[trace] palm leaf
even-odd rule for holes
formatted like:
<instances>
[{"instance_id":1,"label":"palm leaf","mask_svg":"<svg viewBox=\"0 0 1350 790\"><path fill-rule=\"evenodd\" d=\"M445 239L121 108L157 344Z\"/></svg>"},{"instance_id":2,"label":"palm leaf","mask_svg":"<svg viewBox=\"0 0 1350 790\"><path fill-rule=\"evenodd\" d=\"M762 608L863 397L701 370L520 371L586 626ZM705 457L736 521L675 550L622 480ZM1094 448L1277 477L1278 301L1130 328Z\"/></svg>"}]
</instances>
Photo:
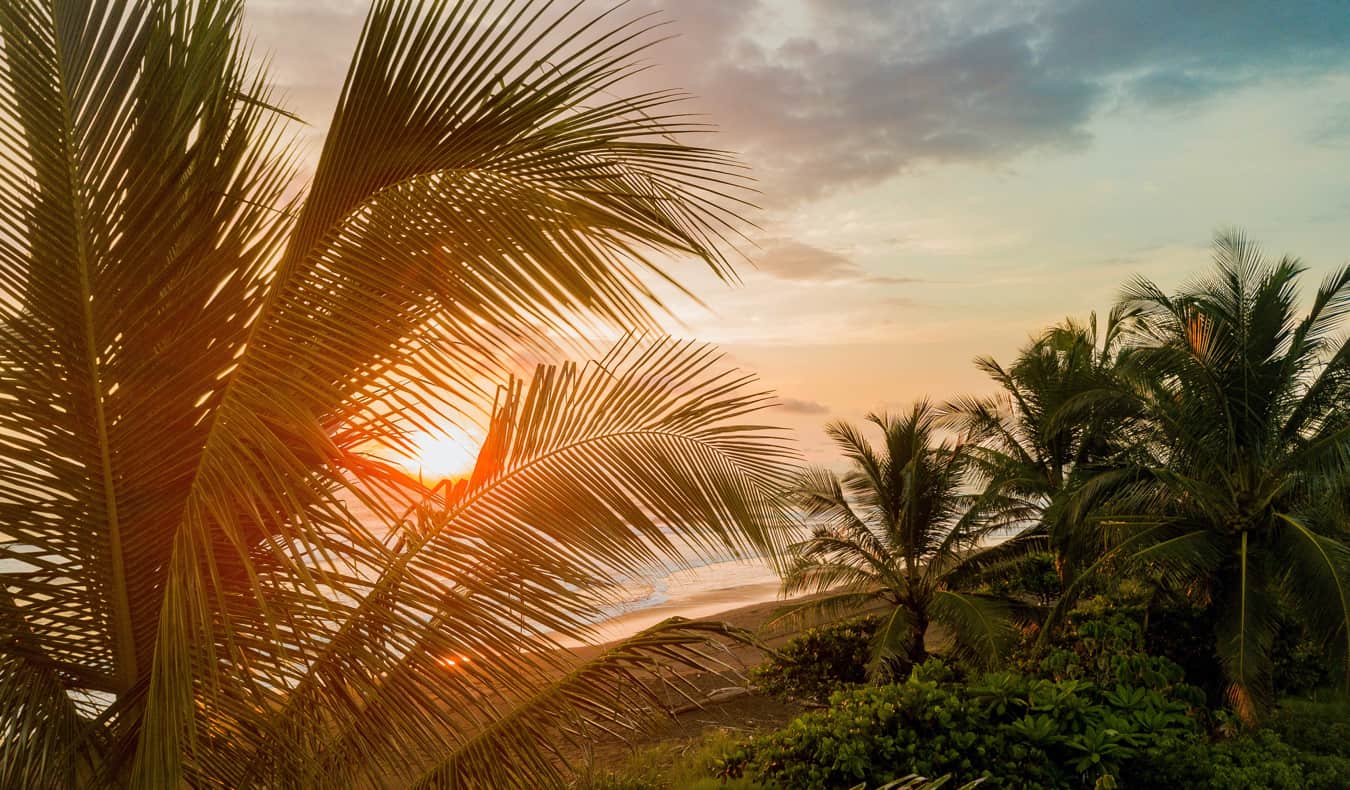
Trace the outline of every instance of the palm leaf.
<instances>
[{"instance_id":1,"label":"palm leaf","mask_svg":"<svg viewBox=\"0 0 1350 790\"><path fill-rule=\"evenodd\" d=\"M624 640L535 692L417 779L411 787L538 787L547 782L561 783L568 773L566 748L579 749L602 736L642 731L651 719L671 709L661 691L689 695L667 673L680 667L712 672L727 666L705 649L717 636L747 643L755 641L748 633L722 623L701 623L673 617Z\"/></svg>"},{"instance_id":2,"label":"palm leaf","mask_svg":"<svg viewBox=\"0 0 1350 790\"><path fill-rule=\"evenodd\" d=\"M1278 555L1286 569L1284 587L1301 612L1316 625L1314 632L1322 634L1330 652L1341 659L1343 670L1342 683L1350 687L1350 549L1341 541L1313 532L1303 518L1291 514L1278 514L1278 518L1288 526L1279 533Z\"/></svg>"},{"instance_id":3,"label":"palm leaf","mask_svg":"<svg viewBox=\"0 0 1350 790\"><path fill-rule=\"evenodd\" d=\"M790 478L777 432L735 421L766 403L746 378L731 373L705 345L635 339L621 345L601 363L540 369L528 387L514 385L501 403L473 475L407 525L389 562L369 570L363 590L350 583L351 604L326 644L307 653L308 669L268 721L275 742L260 742L246 775L263 778L301 766L318 772L289 780L321 784L424 761L429 753L459 751L500 716L504 696L529 697L564 667L543 631L584 641L608 601L604 584L617 577L657 572L695 556L711 562L731 557L774 556L783 550L786 524L772 493ZM438 660L459 655L473 656L471 669L448 676ZM325 547L330 554L344 556L337 544Z\"/></svg>"},{"instance_id":4,"label":"palm leaf","mask_svg":"<svg viewBox=\"0 0 1350 790\"><path fill-rule=\"evenodd\" d=\"M422 495L414 480L369 455L406 446L406 434L467 415L515 351L547 349L595 321L646 324L657 305L645 281L669 276L652 262L666 252L691 254L730 278L720 247L738 202L738 167L725 154L677 141L700 128L668 109L673 93L613 98L653 34L645 23L555 21L546 2L377 2L368 18L311 186L294 201L284 114L240 44L238 0L66 3L18 0L0 5L0 115L7 119L0 159L0 372L0 436L0 559L18 563L6 577L4 667L33 681L7 686L23 717L59 702L51 683L89 699L96 716L42 715L31 744L71 742L98 753L94 781L141 786L233 784L264 750L310 755L313 738L276 713L333 667L326 657L335 641L358 646L322 697L336 711L356 708L386 666L407 654L412 626L457 611L499 652L519 635L483 618L484 606L440 599L444 584L381 578L382 569L414 564L403 515ZM766 445L729 430L719 456L692 426L754 407L714 388L672 410L663 465L628 492L651 520L677 512L699 514L698 549L742 549L770 543L764 530L734 538L768 481ZM555 587L585 577L585 563L545 553L515 570ZM579 606L561 606L549 616L575 625ZM384 613L343 631L363 605ZM655 457L651 439L622 460ZM671 489L698 480L697 494ZM701 477L692 465L721 464Z\"/></svg>"},{"instance_id":5,"label":"palm leaf","mask_svg":"<svg viewBox=\"0 0 1350 790\"><path fill-rule=\"evenodd\" d=\"M958 655L987 666L995 666L1002 663L1015 638L1015 633L1010 624L1011 608L1006 601L990 596L946 590L937 590L931 605L933 620L951 629Z\"/></svg>"}]
</instances>

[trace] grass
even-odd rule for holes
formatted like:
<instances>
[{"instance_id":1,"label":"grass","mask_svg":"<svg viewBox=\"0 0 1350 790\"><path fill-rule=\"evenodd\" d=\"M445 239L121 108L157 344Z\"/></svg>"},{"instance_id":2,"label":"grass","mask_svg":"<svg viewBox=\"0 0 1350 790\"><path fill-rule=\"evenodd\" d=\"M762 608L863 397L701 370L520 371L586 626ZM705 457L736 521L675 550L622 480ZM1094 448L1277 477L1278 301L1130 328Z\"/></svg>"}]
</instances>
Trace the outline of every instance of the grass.
<instances>
[{"instance_id":1,"label":"grass","mask_svg":"<svg viewBox=\"0 0 1350 790\"><path fill-rule=\"evenodd\" d=\"M763 790L765 786L746 778L726 779L715 778L718 763L741 742L746 733L711 727L699 737L663 742L637 752L618 768L598 771L579 780L574 786L575 790L694 790Z\"/></svg>"}]
</instances>

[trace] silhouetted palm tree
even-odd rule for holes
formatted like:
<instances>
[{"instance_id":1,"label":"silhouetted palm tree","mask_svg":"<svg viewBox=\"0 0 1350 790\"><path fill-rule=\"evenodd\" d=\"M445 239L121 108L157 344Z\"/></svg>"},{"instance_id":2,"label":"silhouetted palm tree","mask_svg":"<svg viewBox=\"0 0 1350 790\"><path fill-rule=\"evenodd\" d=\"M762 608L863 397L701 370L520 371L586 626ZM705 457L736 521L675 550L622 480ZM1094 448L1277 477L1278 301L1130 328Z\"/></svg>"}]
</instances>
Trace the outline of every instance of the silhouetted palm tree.
<instances>
[{"instance_id":1,"label":"silhouetted palm tree","mask_svg":"<svg viewBox=\"0 0 1350 790\"><path fill-rule=\"evenodd\" d=\"M1083 516L1068 506L1070 492L1112 460L1126 441L1135 415L1120 401L1085 400L1078 396L1110 386L1121 355L1121 339L1136 317L1135 312L1119 306L1100 327L1095 313L1085 324L1069 320L1042 333L1021 350L1012 365L1005 367L989 356L975 362L1001 389L991 396L954 398L946 407L943 423L969 436L975 444L968 451L986 486L998 489L1008 509L1000 515L1008 527L1019 528L1017 535L999 546L998 554L1012 564L1032 552L1051 550L1062 578L1070 574L1072 562L1090 555L1095 546L1072 546L1074 536L1083 534L1069 523Z\"/></svg>"},{"instance_id":2,"label":"silhouetted palm tree","mask_svg":"<svg viewBox=\"0 0 1350 790\"><path fill-rule=\"evenodd\" d=\"M514 351L549 351L595 321L627 328L652 326L649 279L668 276L653 262L670 253L689 255L732 277L718 248L740 188L736 162L673 136L700 129L669 108L675 93L616 94L653 36L645 24L583 19L548 2L376 2L370 11L310 184L296 194L286 120L240 38L238 0L103 2L8 0L0 5L0 583L0 787L119 786L534 786L559 780L550 745L585 722L627 721L644 701L629 676L653 656L679 652L708 633L680 624L664 626L579 669L518 626L583 636L599 605L594 582L688 556L774 551L772 491L783 454L777 437L740 420L763 401L704 349L631 341L601 366L541 370L530 390L515 385L497 409L489 451L465 486L435 499L380 454L408 451L407 436L472 414L485 382L504 379Z\"/></svg>"},{"instance_id":3,"label":"silhouetted palm tree","mask_svg":"<svg viewBox=\"0 0 1350 790\"><path fill-rule=\"evenodd\" d=\"M1255 245L1236 233L1217 237L1213 272L1172 296L1142 278L1125 291L1125 304L1141 312L1141 323L1128 335L1129 359L1120 387L1097 394L1096 400L1123 402L1143 415L1148 433L1130 447L1120 468L1103 473L1083 487L1099 508L1095 529L1111 548L1094 567L1145 567L1210 608L1216 621L1215 648L1226 672L1234 707L1246 720L1254 720L1271 695L1271 651L1278 607L1288 606L1333 650L1344 655L1350 638L1350 523L1345 505L1350 478L1350 347L1343 330L1350 307L1350 266L1331 275L1314 296L1306 315L1299 317L1298 278L1305 268L1295 259L1266 262Z\"/></svg>"},{"instance_id":4,"label":"silhouetted palm tree","mask_svg":"<svg viewBox=\"0 0 1350 790\"><path fill-rule=\"evenodd\" d=\"M1002 504L996 494L967 494L973 462L968 445L936 439L939 411L925 401L900 418L872 414L867 419L883 431L882 445L874 447L857 427L845 422L833 422L826 429L851 466L842 478L824 467L807 471L792 500L816 526L809 538L793 546L783 585L784 594L826 593L790 609L783 617L814 612L850 611L871 606L884 607L883 621L874 640L873 673L886 671L892 658L907 664L922 661L928 654L924 641L931 623L941 624L951 633L953 649L978 663L993 664L1001 660L1012 635L1009 618L1013 612L1006 600L968 591L964 584L974 581L981 563L981 540L995 522L988 519Z\"/></svg>"}]
</instances>

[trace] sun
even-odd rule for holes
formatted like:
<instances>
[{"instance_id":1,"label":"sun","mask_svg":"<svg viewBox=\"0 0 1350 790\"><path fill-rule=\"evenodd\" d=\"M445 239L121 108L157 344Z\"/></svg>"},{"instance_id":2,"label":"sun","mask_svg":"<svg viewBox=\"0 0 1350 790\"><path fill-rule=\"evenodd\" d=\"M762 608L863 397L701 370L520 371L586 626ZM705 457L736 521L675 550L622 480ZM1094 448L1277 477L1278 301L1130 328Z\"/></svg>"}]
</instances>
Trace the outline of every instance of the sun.
<instances>
[{"instance_id":1,"label":"sun","mask_svg":"<svg viewBox=\"0 0 1350 790\"><path fill-rule=\"evenodd\" d=\"M414 456L400 460L400 464L413 473L418 474L428 483L439 480L466 476L472 471L482 439L469 431L453 427L437 433L419 433L410 438L417 450Z\"/></svg>"}]
</instances>

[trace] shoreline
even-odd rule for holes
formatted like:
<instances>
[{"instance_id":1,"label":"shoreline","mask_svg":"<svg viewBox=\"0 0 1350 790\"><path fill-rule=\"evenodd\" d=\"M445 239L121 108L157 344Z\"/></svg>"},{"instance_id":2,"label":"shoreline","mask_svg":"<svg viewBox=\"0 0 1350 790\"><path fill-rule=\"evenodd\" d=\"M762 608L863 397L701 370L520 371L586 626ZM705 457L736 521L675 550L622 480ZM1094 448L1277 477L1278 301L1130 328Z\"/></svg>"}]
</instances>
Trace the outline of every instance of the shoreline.
<instances>
[{"instance_id":1,"label":"shoreline","mask_svg":"<svg viewBox=\"0 0 1350 790\"><path fill-rule=\"evenodd\" d=\"M644 598L625 603L611 616L596 622L589 640L563 640L560 646L571 649L608 645L631 636L670 617L678 616L694 620L710 620L725 621L752 630L768 618L763 609L775 610L789 602L780 597L781 581L769 567L755 561L733 560L674 572L651 582L657 591Z\"/></svg>"}]
</instances>

